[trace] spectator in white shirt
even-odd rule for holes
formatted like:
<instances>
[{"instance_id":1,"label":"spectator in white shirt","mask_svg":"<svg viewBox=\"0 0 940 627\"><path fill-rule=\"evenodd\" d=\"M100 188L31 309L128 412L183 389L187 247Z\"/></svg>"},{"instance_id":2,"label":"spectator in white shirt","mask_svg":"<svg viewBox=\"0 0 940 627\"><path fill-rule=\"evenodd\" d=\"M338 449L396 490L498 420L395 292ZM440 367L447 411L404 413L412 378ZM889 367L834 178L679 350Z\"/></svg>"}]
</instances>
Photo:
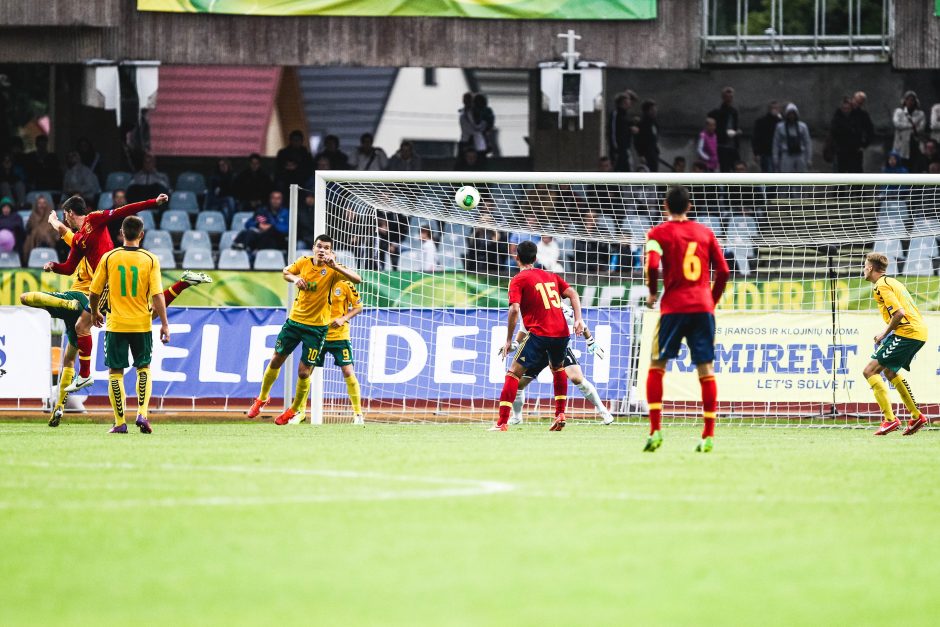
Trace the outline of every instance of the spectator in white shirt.
<instances>
[{"instance_id":1,"label":"spectator in white shirt","mask_svg":"<svg viewBox=\"0 0 940 627\"><path fill-rule=\"evenodd\" d=\"M93 171L88 167L82 163L79 153L76 151L70 151L67 156L67 163L68 167L64 174L62 186L62 190L67 194L77 194L89 199L95 198L100 192L100 185L98 180Z\"/></svg>"},{"instance_id":2,"label":"spectator in white shirt","mask_svg":"<svg viewBox=\"0 0 940 627\"><path fill-rule=\"evenodd\" d=\"M542 236L537 243L537 262L546 270L553 272L564 272L564 267L561 261L561 251L559 246L552 236Z\"/></svg>"},{"instance_id":3,"label":"spectator in white shirt","mask_svg":"<svg viewBox=\"0 0 940 627\"><path fill-rule=\"evenodd\" d=\"M436 272L439 268L437 262L437 247L433 239L430 228L423 226L420 230L419 237L422 242L421 248L422 254L422 270L425 272Z\"/></svg>"},{"instance_id":4,"label":"spectator in white shirt","mask_svg":"<svg viewBox=\"0 0 940 627\"><path fill-rule=\"evenodd\" d=\"M363 133L360 139L360 144L350 160L350 165L357 170L370 170L372 171L385 170L388 164L388 157L385 151L381 148L373 146L374 136L369 133Z\"/></svg>"}]
</instances>

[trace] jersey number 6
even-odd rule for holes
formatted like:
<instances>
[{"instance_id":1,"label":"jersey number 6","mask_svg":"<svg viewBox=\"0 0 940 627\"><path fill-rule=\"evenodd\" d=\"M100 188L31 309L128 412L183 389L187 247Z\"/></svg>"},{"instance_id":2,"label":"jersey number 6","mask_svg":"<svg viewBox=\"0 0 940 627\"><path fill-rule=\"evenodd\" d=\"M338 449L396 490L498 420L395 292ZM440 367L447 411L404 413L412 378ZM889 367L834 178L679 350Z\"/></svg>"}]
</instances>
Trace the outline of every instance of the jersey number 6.
<instances>
[{"instance_id":1,"label":"jersey number 6","mask_svg":"<svg viewBox=\"0 0 940 627\"><path fill-rule=\"evenodd\" d=\"M698 242L689 242L683 261L683 274L686 279L693 282L700 279L702 271L702 266L700 258L696 254Z\"/></svg>"}]
</instances>

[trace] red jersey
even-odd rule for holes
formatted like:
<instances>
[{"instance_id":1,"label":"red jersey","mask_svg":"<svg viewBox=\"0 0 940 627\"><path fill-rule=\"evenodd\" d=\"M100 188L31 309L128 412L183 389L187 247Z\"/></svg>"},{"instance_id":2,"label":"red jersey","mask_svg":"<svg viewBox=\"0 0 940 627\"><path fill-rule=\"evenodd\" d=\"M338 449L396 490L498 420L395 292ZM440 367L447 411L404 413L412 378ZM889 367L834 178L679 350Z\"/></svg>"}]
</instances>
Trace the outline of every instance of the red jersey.
<instances>
[{"instance_id":1,"label":"red jersey","mask_svg":"<svg viewBox=\"0 0 940 627\"><path fill-rule=\"evenodd\" d=\"M87 258L93 273L104 254L112 250L114 246L106 226L108 222L120 219L146 209L157 206L156 199L126 205L112 210L95 211L86 215L83 225L74 235L67 260L63 263L53 263L52 272L69 276L74 272L83 258Z\"/></svg>"},{"instance_id":2,"label":"red jersey","mask_svg":"<svg viewBox=\"0 0 940 627\"><path fill-rule=\"evenodd\" d=\"M561 307L562 294L569 288L569 284L555 274L541 269L532 268L523 270L512 279L509 286L509 303L519 303L525 329L532 334L544 337L566 337L570 335L568 325Z\"/></svg>"},{"instance_id":3,"label":"red jersey","mask_svg":"<svg viewBox=\"0 0 940 627\"><path fill-rule=\"evenodd\" d=\"M658 293L658 270L660 259L662 263L664 290L660 306L662 314L679 313L712 313L723 292L730 273L721 248L713 232L707 227L690 220L664 222L650 229L647 235L647 280L651 293ZM710 269L715 271L715 284L710 286Z\"/></svg>"}]
</instances>

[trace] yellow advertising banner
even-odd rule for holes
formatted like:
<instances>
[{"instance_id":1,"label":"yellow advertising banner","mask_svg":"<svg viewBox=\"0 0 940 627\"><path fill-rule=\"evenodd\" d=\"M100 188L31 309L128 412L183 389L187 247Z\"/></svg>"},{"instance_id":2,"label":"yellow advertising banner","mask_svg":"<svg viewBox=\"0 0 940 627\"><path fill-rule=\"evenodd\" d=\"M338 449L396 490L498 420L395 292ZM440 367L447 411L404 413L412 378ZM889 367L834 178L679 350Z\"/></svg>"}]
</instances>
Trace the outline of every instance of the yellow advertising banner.
<instances>
[{"instance_id":1,"label":"yellow advertising banner","mask_svg":"<svg viewBox=\"0 0 940 627\"><path fill-rule=\"evenodd\" d=\"M720 401L751 402L832 402L834 388L837 403L871 403L874 399L862 373L874 350L873 338L886 327L878 313L839 312L834 343L831 316L819 313L775 313L719 312L717 318L715 365ZM917 400L923 403L940 403L940 313L923 313L928 329L936 330L914 359L910 373L904 372ZM668 401L701 401L701 393L696 371L687 347L683 344L678 357L669 364L664 382L664 399ZM644 381L651 357L652 340L659 318L658 312L643 313L639 381Z\"/></svg>"}]
</instances>

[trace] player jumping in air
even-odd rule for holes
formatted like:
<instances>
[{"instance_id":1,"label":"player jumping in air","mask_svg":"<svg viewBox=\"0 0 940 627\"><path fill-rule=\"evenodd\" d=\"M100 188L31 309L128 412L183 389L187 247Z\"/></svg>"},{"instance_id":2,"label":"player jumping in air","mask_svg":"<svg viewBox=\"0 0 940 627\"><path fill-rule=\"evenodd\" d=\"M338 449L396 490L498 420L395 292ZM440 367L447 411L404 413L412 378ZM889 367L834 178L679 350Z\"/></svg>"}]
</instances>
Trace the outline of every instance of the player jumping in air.
<instances>
[{"instance_id":1,"label":"player jumping in air","mask_svg":"<svg viewBox=\"0 0 940 627\"><path fill-rule=\"evenodd\" d=\"M645 271L650 294L647 299L648 307L653 308L659 299L658 288L659 266L662 261L664 291L660 304L661 316L654 335L651 361L646 385L650 414L650 434L643 451L652 452L662 445L661 418L663 394L663 378L668 360L676 358L684 337L690 350L692 359L696 365L702 390L704 429L696 451L707 452L712 450L717 407L717 390L713 368L715 328L714 307L721 297L730 274L728 266L714 233L707 227L688 219L687 214L691 207L688 189L677 185L668 190L665 202L668 220L652 228L647 234ZM714 283L709 290L710 271L714 271Z\"/></svg>"},{"instance_id":2,"label":"player jumping in air","mask_svg":"<svg viewBox=\"0 0 940 627\"><path fill-rule=\"evenodd\" d=\"M535 267L537 248L534 242L526 241L518 244L515 259L522 270L510 281L507 338L502 350L503 355L510 353L520 313L528 334L516 352L507 372L500 399L498 420L490 431L506 431L512 407L518 391L520 380L529 369L538 373L548 364L552 369L555 406L555 418L549 430L558 432L564 428L568 381L564 366L569 339L568 323L561 308L561 298L569 298L574 312L574 330L577 335L583 335L585 325L582 319L579 296L576 291L557 275Z\"/></svg>"},{"instance_id":3,"label":"player jumping in air","mask_svg":"<svg viewBox=\"0 0 940 627\"><path fill-rule=\"evenodd\" d=\"M864 278L873 284L873 296L888 327L874 337L876 348L863 372L873 391L876 400L884 416L884 420L874 435L885 435L900 428L900 421L893 412L888 396L888 389L882 378L882 374L887 378L898 392L911 417L903 435L912 435L928 423L919 409L908 384L898 372L902 369L909 369L913 357L925 344L928 336L926 324L904 285L895 279L886 275L888 260L884 254L870 252L866 257L863 272Z\"/></svg>"},{"instance_id":4,"label":"player jumping in air","mask_svg":"<svg viewBox=\"0 0 940 627\"><path fill-rule=\"evenodd\" d=\"M121 231L125 245L110 251L103 256L94 275L90 289L90 307L95 326L104 325L104 315L100 309L103 295L107 290L109 310L107 318L104 349L106 366L110 369L109 380L109 395L114 414L114 425L109 433L127 434L127 427L124 416L126 400L123 381L125 369L129 366L128 351L133 355L133 364L137 372L137 416L135 424L145 435L153 432L147 417L152 386L149 372L152 355L152 318L155 311L161 321L160 338L164 344L170 341L169 329L158 260L153 254L139 247L143 236L143 222L138 216L127 216L122 223Z\"/></svg>"},{"instance_id":5,"label":"player jumping in air","mask_svg":"<svg viewBox=\"0 0 940 627\"><path fill-rule=\"evenodd\" d=\"M328 330L334 319L331 315L333 291L345 279L356 285L362 281L360 275L353 270L336 263L332 248L332 239L324 234L316 237L313 256L301 258L283 270L284 280L295 284L298 292L288 316L277 338L273 355L264 373L260 393L247 412L249 418L257 417L270 399L270 391L286 358L299 344L303 345L298 371L298 379L293 404L275 419L276 425L286 425L290 420L299 416L302 421L310 385L309 378L323 350Z\"/></svg>"},{"instance_id":6,"label":"player jumping in air","mask_svg":"<svg viewBox=\"0 0 940 627\"><path fill-rule=\"evenodd\" d=\"M59 379L58 396L48 423L50 427L58 427L63 417L65 402L75 375L74 363L78 350L78 337L76 326L83 312L88 312L88 296L93 274L87 257L80 259L71 289L64 292L28 292L21 295L21 304L28 306L45 309L53 317L63 320L68 342L63 357L62 366ZM203 273L188 271L184 271L180 280L163 292L167 307L185 289L193 285L212 282L212 278ZM74 240L74 232L56 218L56 214L51 212L48 220L50 224L59 234L70 247ZM106 303L102 302L102 310L106 310Z\"/></svg>"}]
</instances>

